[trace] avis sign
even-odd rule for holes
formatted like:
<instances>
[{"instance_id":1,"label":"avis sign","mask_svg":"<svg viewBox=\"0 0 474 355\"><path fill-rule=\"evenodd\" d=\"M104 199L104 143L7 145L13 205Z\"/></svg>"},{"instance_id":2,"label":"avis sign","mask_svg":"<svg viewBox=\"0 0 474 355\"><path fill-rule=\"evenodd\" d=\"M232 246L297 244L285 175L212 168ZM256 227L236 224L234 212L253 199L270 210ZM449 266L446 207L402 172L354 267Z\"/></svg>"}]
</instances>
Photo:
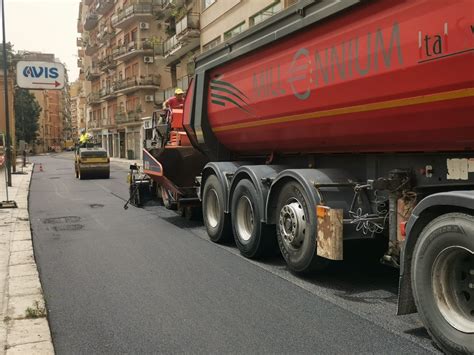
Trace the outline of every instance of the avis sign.
<instances>
[{"instance_id":1,"label":"avis sign","mask_svg":"<svg viewBox=\"0 0 474 355\"><path fill-rule=\"evenodd\" d=\"M54 62L30 61L19 61L17 64L17 84L20 88L31 89L43 89L52 90L56 89L58 90L64 88L65 80L65 70L63 64Z\"/></svg>"}]
</instances>

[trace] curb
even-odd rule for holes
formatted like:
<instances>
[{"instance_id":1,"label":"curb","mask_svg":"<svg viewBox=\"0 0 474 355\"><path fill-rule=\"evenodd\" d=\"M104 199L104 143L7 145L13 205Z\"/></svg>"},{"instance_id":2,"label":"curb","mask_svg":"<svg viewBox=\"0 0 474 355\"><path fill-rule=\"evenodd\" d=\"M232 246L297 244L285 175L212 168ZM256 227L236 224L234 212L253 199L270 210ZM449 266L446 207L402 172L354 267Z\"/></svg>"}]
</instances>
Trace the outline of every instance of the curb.
<instances>
[{"instance_id":1,"label":"curb","mask_svg":"<svg viewBox=\"0 0 474 355\"><path fill-rule=\"evenodd\" d=\"M6 338L5 345L0 350L0 354L16 354L20 353L37 354L55 354L51 336L43 294L33 250L32 237L28 208L28 201L30 186L34 169L34 163L25 169L28 175L23 175L13 180L13 186L8 190L13 192L11 199L17 202L18 208L9 210L9 216L6 216L10 221L4 219L3 223L11 225L9 229L0 232L7 240L7 259L6 276L3 312L4 318L2 322L5 328Z\"/></svg>"}]
</instances>

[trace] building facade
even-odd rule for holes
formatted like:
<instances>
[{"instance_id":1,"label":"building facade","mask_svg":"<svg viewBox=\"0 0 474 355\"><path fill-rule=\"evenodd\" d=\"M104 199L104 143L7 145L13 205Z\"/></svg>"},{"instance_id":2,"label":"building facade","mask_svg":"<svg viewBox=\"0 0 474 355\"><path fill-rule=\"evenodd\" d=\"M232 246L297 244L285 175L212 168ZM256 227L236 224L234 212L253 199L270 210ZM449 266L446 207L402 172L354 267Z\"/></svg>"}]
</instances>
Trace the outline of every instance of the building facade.
<instances>
[{"instance_id":1,"label":"building facade","mask_svg":"<svg viewBox=\"0 0 474 355\"><path fill-rule=\"evenodd\" d=\"M78 62L83 78L79 80L81 91L86 98L84 109L85 127L107 150L110 156L141 160L143 144L142 127L165 100L174 95L174 89L180 88L186 91L194 72L194 60L197 55L256 25L296 2L290 0L113 0L82 0L79 7L78 31L81 35L77 40L79 58ZM80 105L74 100L77 105L76 112L77 127L80 128Z\"/></svg>"}]
</instances>

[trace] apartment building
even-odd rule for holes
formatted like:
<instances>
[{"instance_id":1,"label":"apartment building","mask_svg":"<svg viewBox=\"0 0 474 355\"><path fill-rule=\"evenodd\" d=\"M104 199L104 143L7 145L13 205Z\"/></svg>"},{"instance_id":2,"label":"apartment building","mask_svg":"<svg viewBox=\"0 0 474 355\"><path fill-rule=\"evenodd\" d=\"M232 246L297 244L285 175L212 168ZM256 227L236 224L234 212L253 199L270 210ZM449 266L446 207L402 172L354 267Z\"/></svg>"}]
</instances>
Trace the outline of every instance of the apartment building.
<instances>
[{"instance_id":1,"label":"apartment building","mask_svg":"<svg viewBox=\"0 0 474 355\"><path fill-rule=\"evenodd\" d=\"M200 19L201 27L201 48L202 52L209 50L231 38L260 23L276 14L286 8L298 2L298 0L201 0L201 15Z\"/></svg>"},{"instance_id":2,"label":"apartment building","mask_svg":"<svg viewBox=\"0 0 474 355\"><path fill-rule=\"evenodd\" d=\"M111 156L140 160L143 138L141 133L143 124L166 99L174 95L174 90L178 87L186 91L194 71L194 59L202 51L208 50L297 2L297 0L114 0L82 0L79 7L78 31L82 36L76 40L79 50L78 65L84 74L82 90L87 99L84 110L85 128L95 136L108 151Z\"/></svg>"},{"instance_id":3,"label":"apartment building","mask_svg":"<svg viewBox=\"0 0 474 355\"><path fill-rule=\"evenodd\" d=\"M71 139L75 140L79 137L80 129L85 127L84 113L86 100L82 90L82 81L78 80L72 83L69 88L70 102L71 128Z\"/></svg>"},{"instance_id":4,"label":"apartment building","mask_svg":"<svg viewBox=\"0 0 474 355\"><path fill-rule=\"evenodd\" d=\"M85 83L83 88L87 98L86 127L102 144L112 156L131 159L140 158L142 145L140 135L142 118L150 117L159 103L155 99L156 92L163 86L167 87L171 85L167 68L163 61L163 42L166 36L164 22L156 20L162 13L173 9L164 7L165 0L84 0L80 6L80 15L78 27L82 36L78 39L80 64L83 68L85 76Z\"/></svg>"},{"instance_id":5,"label":"apartment building","mask_svg":"<svg viewBox=\"0 0 474 355\"><path fill-rule=\"evenodd\" d=\"M185 91L188 89L189 83L194 73L194 59L200 52L200 1L167 0L164 5L165 10L161 15L161 21L164 21L167 36L163 45L163 60L168 69L170 77L170 85L164 88L157 93L157 101L161 102L174 95L175 88L180 88Z\"/></svg>"}]
</instances>

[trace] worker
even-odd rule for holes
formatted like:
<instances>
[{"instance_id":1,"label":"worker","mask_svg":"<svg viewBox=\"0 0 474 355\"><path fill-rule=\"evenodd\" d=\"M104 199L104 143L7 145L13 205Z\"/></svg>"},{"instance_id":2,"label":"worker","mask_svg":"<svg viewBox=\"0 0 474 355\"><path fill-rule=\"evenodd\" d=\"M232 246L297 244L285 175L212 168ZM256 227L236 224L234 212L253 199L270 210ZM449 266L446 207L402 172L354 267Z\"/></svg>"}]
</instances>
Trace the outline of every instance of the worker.
<instances>
[{"instance_id":1,"label":"worker","mask_svg":"<svg viewBox=\"0 0 474 355\"><path fill-rule=\"evenodd\" d=\"M184 92L182 89L178 88L175 91L175 96L172 97L166 100L163 104L163 109L170 108L170 109L183 108L184 102Z\"/></svg>"},{"instance_id":2,"label":"worker","mask_svg":"<svg viewBox=\"0 0 474 355\"><path fill-rule=\"evenodd\" d=\"M80 145L84 145L90 141L92 137L92 135L91 134L85 131L85 129L81 129L81 134L79 140Z\"/></svg>"}]
</instances>

